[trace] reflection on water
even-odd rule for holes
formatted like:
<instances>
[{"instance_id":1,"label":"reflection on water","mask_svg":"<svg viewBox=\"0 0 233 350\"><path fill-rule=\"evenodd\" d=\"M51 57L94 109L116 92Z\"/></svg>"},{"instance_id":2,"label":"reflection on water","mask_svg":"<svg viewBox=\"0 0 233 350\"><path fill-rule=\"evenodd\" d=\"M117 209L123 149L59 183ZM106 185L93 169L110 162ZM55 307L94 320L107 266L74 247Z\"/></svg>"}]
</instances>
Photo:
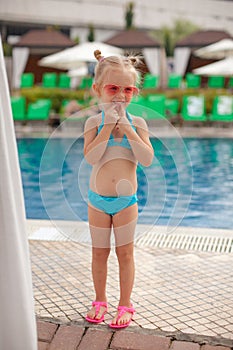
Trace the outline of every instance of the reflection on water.
<instances>
[{"instance_id":1,"label":"reflection on water","mask_svg":"<svg viewBox=\"0 0 233 350\"><path fill-rule=\"evenodd\" d=\"M211 139L189 138L185 139L173 138L152 138L151 141L155 151L154 163L147 169L139 165L137 170L139 207L139 223L162 225L222 228L233 229L233 139ZM83 158L83 139L29 139L17 139L24 192L27 217L35 219L87 220L87 194L89 177L91 168Z\"/></svg>"}]
</instances>

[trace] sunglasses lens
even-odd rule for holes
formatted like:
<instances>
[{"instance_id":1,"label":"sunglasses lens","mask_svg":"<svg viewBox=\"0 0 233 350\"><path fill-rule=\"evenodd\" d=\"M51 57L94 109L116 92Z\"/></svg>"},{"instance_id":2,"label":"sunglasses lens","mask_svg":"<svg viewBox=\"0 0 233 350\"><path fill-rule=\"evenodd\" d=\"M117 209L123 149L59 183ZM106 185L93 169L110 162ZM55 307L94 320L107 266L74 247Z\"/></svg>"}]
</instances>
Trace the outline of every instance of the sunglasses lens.
<instances>
[{"instance_id":1,"label":"sunglasses lens","mask_svg":"<svg viewBox=\"0 0 233 350\"><path fill-rule=\"evenodd\" d=\"M117 94L119 91L119 87L116 85L106 85L105 88L106 92L111 95Z\"/></svg>"},{"instance_id":2,"label":"sunglasses lens","mask_svg":"<svg viewBox=\"0 0 233 350\"><path fill-rule=\"evenodd\" d=\"M130 95L134 93L134 87L132 87L128 86L130 87L125 87L124 89L124 93L128 95L129 94Z\"/></svg>"}]
</instances>

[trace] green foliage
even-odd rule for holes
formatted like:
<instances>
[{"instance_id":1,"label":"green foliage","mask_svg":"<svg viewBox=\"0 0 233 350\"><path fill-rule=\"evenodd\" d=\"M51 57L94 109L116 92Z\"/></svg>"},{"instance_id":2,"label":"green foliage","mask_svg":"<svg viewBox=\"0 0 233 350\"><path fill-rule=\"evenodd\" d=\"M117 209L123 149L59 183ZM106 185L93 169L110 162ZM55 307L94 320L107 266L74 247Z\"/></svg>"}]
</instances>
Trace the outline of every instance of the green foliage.
<instances>
[{"instance_id":1,"label":"green foliage","mask_svg":"<svg viewBox=\"0 0 233 350\"><path fill-rule=\"evenodd\" d=\"M134 2L129 2L126 6L125 21L126 21L125 26L126 29L128 30L133 28L133 22L134 10L133 12L134 8Z\"/></svg>"},{"instance_id":2,"label":"green foliage","mask_svg":"<svg viewBox=\"0 0 233 350\"><path fill-rule=\"evenodd\" d=\"M6 42L3 43L3 48L4 56L7 57L11 57L12 55L12 46Z\"/></svg>"},{"instance_id":3,"label":"green foliage","mask_svg":"<svg viewBox=\"0 0 233 350\"><path fill-rule=\"evenodd\" d=\"M57 88L50 88L34 87L29 89L25 88L20 90L20 95L25 97L27 105L28 105L28 103L37 101L39 99L50 99L52 103L52 110L54 110L58 114L61 110L62 106L62 102L65 100L77 100L81 101L85 105L83 106L88 105L88 101L90 100L90 94L85 90L65 90Z\"/></svg>"},{"instance_id":4,"label":"green foliage","mask_svg":"<svg viewBox=\"0 0 233 350\"><path fill-rule=\"evenodd\" d=\"M94 26L91 24L89 26L89 32L87 37L87 41L92 42L96 41L95 40Z\"/></svg>"},{"instance_id":5,"label":"green foliage","mask_svg":"<svg viewBox=\"0 0 233 350\"><path fill-rule=\"evenodd\" d=\"M193 23L187 20L179 19L180 20L176 20L172 29L174 32L174 36L175 42L176 42L189 35L198 30L199 30L199 27Z\"/></svg>"},{"instance_id":6,"label":"green foliage","mask_svg":"<svg viewBox=\"0 0 233 350\"><path fill-rule=\"evenodd\" d=\"M80 41L80 40L79 36L76 36L73 40L76 45L79 45Z\"/></svg>"},{"instance_id":7,"label":"green foliage","mask_svg":"<svg viewBox=\"0 0 233 350\"><path fill-rule=\"evenodd\" d=\"M163 34L163 44L165 48L166 54L168 57L172 56L174 48L174 47L171 34L170 29L168 27L164 27Z\"/></svg>"},{"instance_id":8,"label":"green foliage","mask_svg":"<svg viewBox=\"0 0 233 350\"><path fill-rule=\"evenodd\" d=\"M176 42L196 31L200 28L191 22L187 20L180 19L175 21L173 25L169 27L167 26L163 26L160 30L154 31L150 34L154 37L165 47L166 53L168 57L173 56L175 46Z\"/></svg>"}]
</instances>

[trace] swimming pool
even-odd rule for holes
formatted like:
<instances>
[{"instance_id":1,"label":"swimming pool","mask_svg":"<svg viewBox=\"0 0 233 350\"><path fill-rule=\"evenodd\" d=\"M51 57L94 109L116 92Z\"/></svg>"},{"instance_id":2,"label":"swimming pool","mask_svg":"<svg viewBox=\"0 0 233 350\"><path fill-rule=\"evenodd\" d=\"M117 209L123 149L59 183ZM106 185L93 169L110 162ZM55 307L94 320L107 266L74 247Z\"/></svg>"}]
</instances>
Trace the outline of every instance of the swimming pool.
<instances>
[{"instance_id":1,"label":"swimming pool","mask_svg":"<svg viewBox=\"0 0 233 350\"><path fill-rule=\"evenodd\" d=\"M154 163L148 168L144 168L139 165L137 171L139 187L138 191L139 205L139 224L203 227L233 229L233 140L221 138L164 138L152 138L151 141L155 151ZM83 139L67 138L18 138L17 143L22 177L27 219L77 220L87 221L87 195L89 175L91 168L83 158Z\"/></svg>"}]
</instances>

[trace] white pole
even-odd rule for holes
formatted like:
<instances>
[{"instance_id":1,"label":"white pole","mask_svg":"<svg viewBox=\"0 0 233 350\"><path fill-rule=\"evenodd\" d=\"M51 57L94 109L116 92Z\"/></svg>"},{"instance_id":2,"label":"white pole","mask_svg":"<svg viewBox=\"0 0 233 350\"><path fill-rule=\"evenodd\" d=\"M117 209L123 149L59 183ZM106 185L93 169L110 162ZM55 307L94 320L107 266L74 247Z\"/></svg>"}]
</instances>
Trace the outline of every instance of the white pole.
<instances>
[{"instance_id":1,"label":"white pole","mask_svg":"<svg viewBox=\"0 0 233 350\"><path fill-rule=\"evenodd\" d=\"M10 98L2 46L1 36L0 39L0 350L37 350L36 320L35 319L29 251L26 229L26 220L22 186L14 127L10 103Z\"/></svg>"}]
</instances>

